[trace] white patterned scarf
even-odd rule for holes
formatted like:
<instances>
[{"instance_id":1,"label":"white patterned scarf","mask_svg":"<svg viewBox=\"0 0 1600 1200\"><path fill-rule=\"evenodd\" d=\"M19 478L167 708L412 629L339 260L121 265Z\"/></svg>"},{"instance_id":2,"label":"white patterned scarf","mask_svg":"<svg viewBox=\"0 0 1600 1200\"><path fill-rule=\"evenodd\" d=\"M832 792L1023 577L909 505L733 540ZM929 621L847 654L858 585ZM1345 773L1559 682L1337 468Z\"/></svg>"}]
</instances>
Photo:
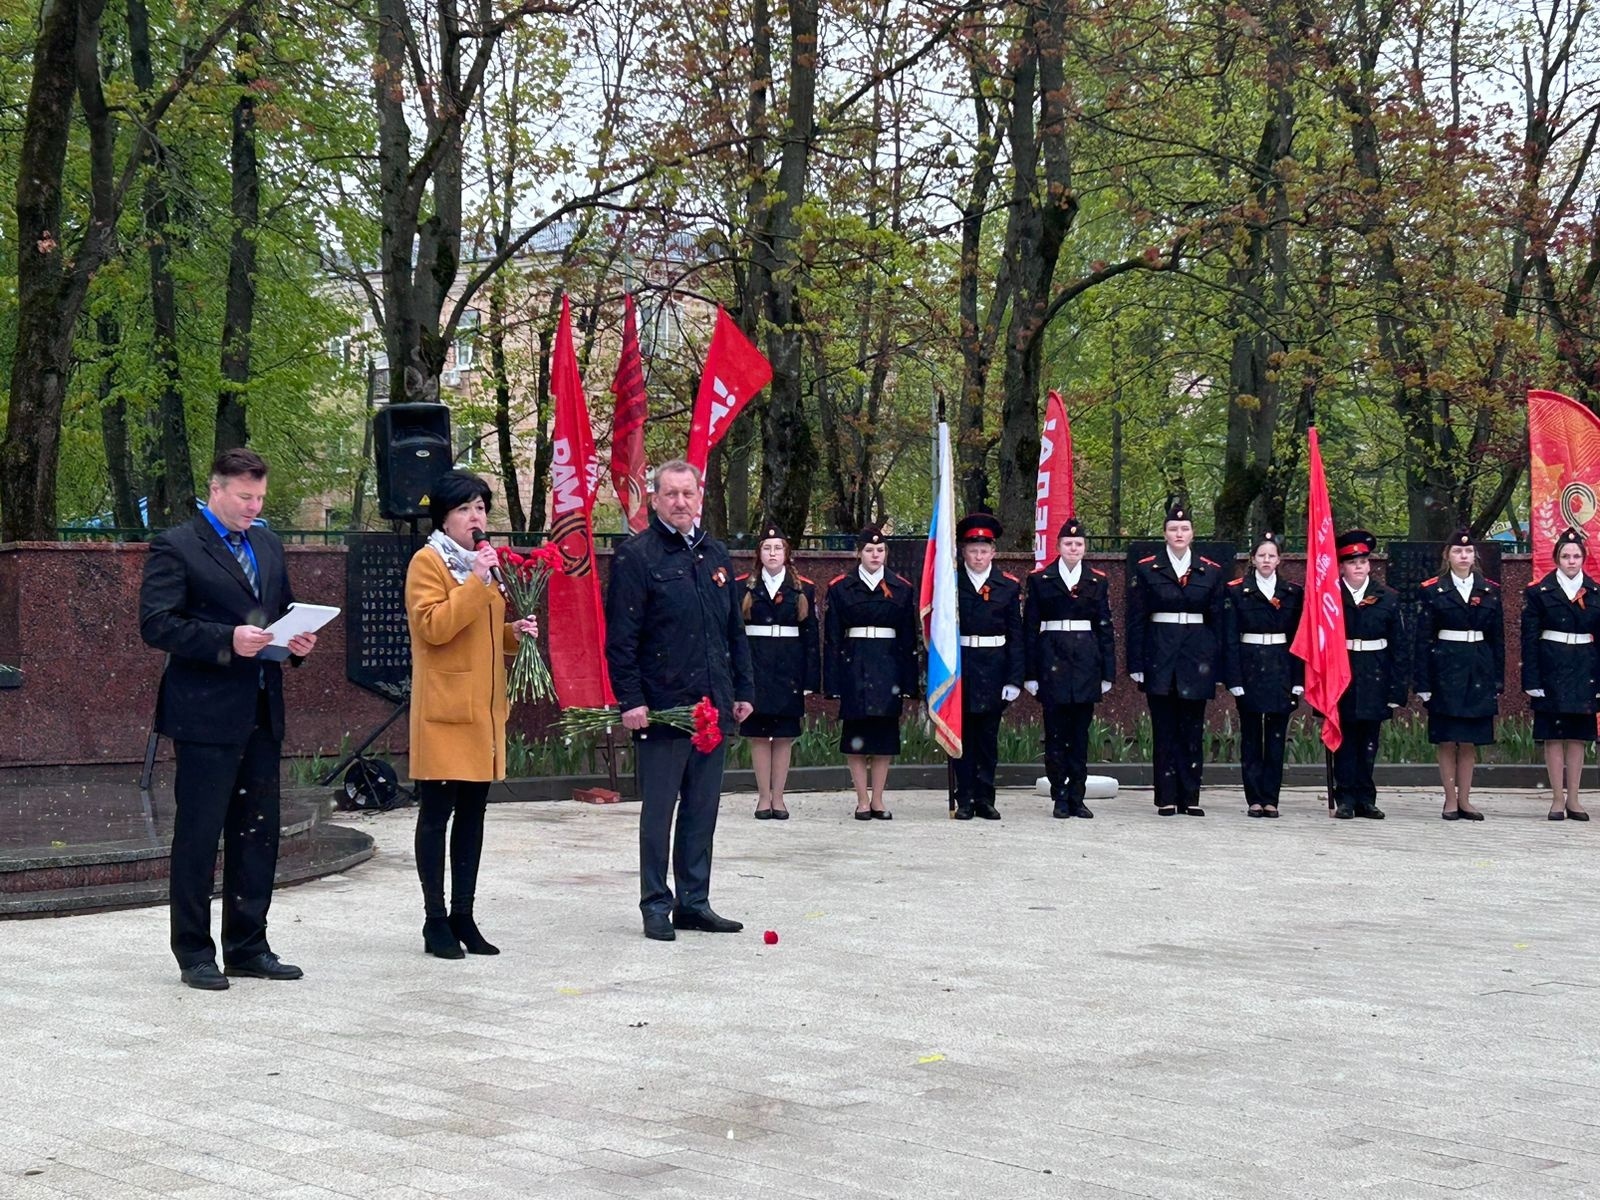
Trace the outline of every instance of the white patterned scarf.
<instances>
[{"instance_id":1,"label":"white patterned scarf","mask_svg":"<svg viewBox=\"0 0 1600 1200\"><path fill-rule=\"evenodd\" d=\"M466 578L472 572L473 554L440 530L436 530L428 537L427 544L440 554L451 574L458 583L464 583Z\"/></svg>"}]
</instances>

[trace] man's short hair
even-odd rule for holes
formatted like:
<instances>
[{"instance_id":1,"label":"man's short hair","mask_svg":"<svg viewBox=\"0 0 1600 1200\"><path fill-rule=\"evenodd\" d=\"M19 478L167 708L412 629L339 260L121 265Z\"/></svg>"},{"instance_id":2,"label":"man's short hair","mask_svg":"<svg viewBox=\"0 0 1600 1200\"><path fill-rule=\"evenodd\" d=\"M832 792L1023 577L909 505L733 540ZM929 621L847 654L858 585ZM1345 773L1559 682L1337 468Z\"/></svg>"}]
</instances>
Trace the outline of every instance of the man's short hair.
<instances>
[{"instance_id":1,"label":"man's short hair","mask_svg":"<svg viewBox=\"0 0 1600 1200\"><path fill-rule=\"evenodd\" d=\"M211 477L219 479L246 477L258 482L267 477L269 468L265 460L257 453L246 448L234 448L223 452L214 459L211 469Z\"/></svg>"},{"instance_id":2,"label":"man's short hair","mask_svg":"<svg viewBox=\"0 0 1600 1200\"><path fill-rule=\"evenodd\" d=\"M428 493L429 519L436 530L442 528L445 519L451 511L480 497L484 502L486 514L492 507L492 494L489 485L479 476L469 471L457 468L447 472L434 482Z\"/></svg>"},{"instance_id":3,"label":"man's short hair","mask_svg":"<svg viewBox=\"0 0 1600 1200\"><path fill-rule=\"evenodd\" d=\"M652 487L652 492L658 491L661 477L670 473L691 473L695 478L697 487L703 485L703 476L701 470L686 460L680 459L674 459L661 464L655 468L651 481Z\"/></svg>"}]
</instances>

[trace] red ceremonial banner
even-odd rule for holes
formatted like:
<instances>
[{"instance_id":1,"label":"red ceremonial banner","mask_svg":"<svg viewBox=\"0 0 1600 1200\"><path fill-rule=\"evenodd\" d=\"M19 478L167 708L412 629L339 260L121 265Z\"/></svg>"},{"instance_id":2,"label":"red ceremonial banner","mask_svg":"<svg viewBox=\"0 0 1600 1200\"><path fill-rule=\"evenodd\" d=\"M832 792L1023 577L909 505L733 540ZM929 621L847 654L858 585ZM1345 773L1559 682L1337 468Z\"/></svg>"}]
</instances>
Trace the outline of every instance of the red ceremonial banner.
<instances>
[{"instance_id":1,"label":"red ceremonial banner","mask_svg":"<svg viewBox=\"0 0 1600 1200\"><path fill-rule=\"evenodd\" d=\"M772 378L772 368L767 359L736 325L720 305L713 334L707 355L693 413L686 459L701 472L705 471L710 451L726 434L732 422L748 403Z\"/></svg>"},{"instance_id":2,"label":"red ceremonial banner","mask_svg":"<svg viewBox=\"0 0 1600 1200\"><path fill-rule=\"evenodd\" d=\"M1528 424L1530 455L1530 527L1535 577L1551 565L1554 542L1569 524L1587 537L1585 570L1594 578L1600 571L1600 457L1600 421L1588 408L1563 394L1542 390L1528 391Z\"/></svg>"},{"instance_id":3,"label":"red ceremonial banner","mask_svg":"<svg viewBox=\"0 0 1600 1200\"><path fill-rule=\"evenodd\" d=\"M1056 390L1050 390L1041 435L1041 447L1036 488L1035 541L1035 565L1041 567L1055 556L1056 532L1065 520L1074 513L1072 443L1070 425L1062 398Z\"/></svg>"},{"instance_id":4,"label":"red ceremonial banner","mask_svg":"<svg viewBox=\"0 0 1600 1200\"><path fill-rule=\"evenodd\" d=\"M615 703L605 662L605 626L594 548L592 512L599 476L598 457L574 347L569 302L564 295L551 364L551 392L555 408L552 449L549 541L561 551L563 570L551 576L548 586L548 621L545 629L552 675L560 707L605 707Z\"/></svg>"},{"instance_id":5,"label":"red ceremonial banner","mask_svg":"<svg viewBox=\"0 0 1600 1200\"><path fill-rule=\"evenodd\" d=\"M1304 695L1311 708L1324 715L1322 739L1328 750L1337 750L1342 742L1338 703L1351 681L1334 528L1317 431L1314 426L1308 429L1309 467L1307 552L1303 615L1290 652L1306 662Z\"/></svg>"},{"instance_id":6,"label":"red ceremonial banner","mask_svg":"<svg viewBox=\"0 0 1600 1200\"><path fill-rule=\"evenodd\" d=\"M610 474L627 530L635 533L645 528L649 514L646 498L646 464L644 434L647 412L646 394L638 335L635 303L632 294L626 296L621 353L611 388L614 402Z\"/></svg>"}]
</instances>

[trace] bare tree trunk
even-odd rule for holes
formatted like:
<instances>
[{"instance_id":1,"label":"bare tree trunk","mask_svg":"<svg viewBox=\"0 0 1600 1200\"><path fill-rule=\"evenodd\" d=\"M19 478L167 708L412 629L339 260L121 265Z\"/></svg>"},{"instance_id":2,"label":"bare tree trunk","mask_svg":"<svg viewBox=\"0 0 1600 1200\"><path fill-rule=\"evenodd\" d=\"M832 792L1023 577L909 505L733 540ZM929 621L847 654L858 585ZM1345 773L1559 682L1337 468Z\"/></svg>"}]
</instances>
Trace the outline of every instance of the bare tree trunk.
<instances>
[{"instance_id":1,"label":"bare tree trunk","mask_svg":"<svg viewBox=\"0 0 1600 1200\"><path fill-rule=\"evenodd\" d=\"M250 382L253 322L256 300L256 242L259 226L259 184L252 75L236 66L233 81L240 90L232 111L231 176L231 213L232 223L221 356L222 385L218 395L214 437L214 455L248 443L247 390ZM252 55L259 45L258 11L253 0L241 16L237 49L240 57Z\"/></svg>"},{"instance_id":2,"label":"bare tree trunk","mask_svg":"<svg viewBox=\"0 0 1600 1200\"><path fill-rule=\"evenodd\" d=\"M137 491L134 485L134 470L127 423L125 399L116 390L117 375L116 360L121 335L117 321L112 316L102 315L96 318L96 328L104 368L98 387L102 440L106 459L115 525L121 529L136 529L142 525Z\"/></svg>"},{"instance_id":3,"label":"bare tree trunk","mask_svg":"<svg viewBox=\"0 0 1600 1200\"><path fill-rule=\"evenodd\" d=\"M495 398L495 422L500 469L508 519L513 530L524 533L528 527L528 518L522 499L513 437L511 406L511 386L505 349L505 322L504 289L498 280L490 285L488 334L491 368Z\"/></svg>"}]
</instances>

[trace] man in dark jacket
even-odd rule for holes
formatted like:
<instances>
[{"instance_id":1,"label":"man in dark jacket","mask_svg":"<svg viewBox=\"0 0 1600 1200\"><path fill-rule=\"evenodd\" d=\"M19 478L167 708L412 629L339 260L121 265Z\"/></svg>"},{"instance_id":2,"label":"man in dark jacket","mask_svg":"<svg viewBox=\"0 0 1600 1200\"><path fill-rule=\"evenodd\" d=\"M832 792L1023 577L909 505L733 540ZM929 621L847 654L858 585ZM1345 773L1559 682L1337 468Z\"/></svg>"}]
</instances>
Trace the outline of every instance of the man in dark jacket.
<instances>
[{"instance_id":1,"label":"man in dark jacket","mask_svg":"<svg viewBox=\"0 0 1600 1200\"><path fill-rule=\"evenodd\" d=\"M753 710L754 686L732 563L724 546L704 534L697 525L703 497L700 472L682 459L661 464L655 474L650 525L619 546L614 556L606 600L608 669L625 727L633 731L642 798L640 836L641 902L646 938L673 941L676 929L738 933L743 924L719 916L709 906L710 871L725 752L723 742L707 753L696 749L685 731L650 722L651 710L695 705L705 696L717 707L722 734L732 735ZM677 897L666 882L670 846ZM673 841L673 810L677 808L675 845Z\"/></svg>"},{"instance_id":2,"label":"man in dark jacket","mask_svg":"<svg viewBox=\"0 0 1600 1200\"><path fill-rule=\"evenodd\" d=\"M976 513L963 518L955 527L964 566L957 574L958 615L962 666L962 755L954 760L956 820L971 820L975 814L989 820L1001 819L994 802L999 726L1006 706L1019 697L1024 674L1020 599L1021 585L1014 575L993 568L994 548L1003 527L990 513Z\"/></svg>"},{"instance_id":3,"label":"man in dark jacket","mask_svg":"<svg viewBox=\"0 0 1600 1200\"><path fill-rule=\"evenodd\" d=\"M1058 558L1029 576L1024 611L1025 687L1038 698L1044 713L1045 763L1052 794L1054 818L1093 818L1084 801L1087 773L1089 732L1095 706L1112 689L1115 667L1115 641L1107 574L1084 563L1086 531L1077 518L1069 516L1060 528L1057 541Z\"/></svg>"},{"instance_id":4,"label":"man in dark jacket","mask_svg":"<svg viewBox=\"0 0 1600 1200\"><path fill-rule=\"evenodd\" d=\"M254 525L265 500L268 466L255 452L239 449L223 453L213 465L207 506L191 520L164 532L150 545L139 599L143 641L169 655L159 688L156 730L172 739L176 754L174 824L170 868L171 945L185 983L200 990L226 990L229 976L296 980L303 972L272 954L265 936L280 833L279 760L285 722L280 661L292 653L295 663L315 646L315 635L304 634L289 642L288 652L269 648L273 638L264 628L284 614L293 600L280 541L267 527ZM210 907L219 837L223 838L224 868L222 953L226 975L216 965L216 947L210 935Z\"/></svg>"},{"instance_id":5,"label":"man in dark jacket","mask_svg":"<svg viewBox=\"0 0 1600 1200\"><path fill-rule=\"evenodd\" d=\"M1159 815L1205 815L1199 803L1203 766L1203 743L1206 708L1219 680L1219 630L1229 571L1192 551L1193 525L1186 505L1176 501L1166 513L1163 550L1138 562L1130 574L1127 599L1126 654L1128 673L1146 695L1152 723L1154 771L1154 800Z\"/></svg>"},{"instance_id":6,"label":"man in dark jacket","mask_svg":"<svg viewBox=\"0 0 1600 1200\"><path fill-rule=\"evenodd\" d=\"M1384 819L1385 813L1377 806L1374 773L1381 726L1408 699L1409 651L1403 628L1401 605L1397 591L1371 579L1369 557L1376 547L1376 539L1365 529L1353 529L1336 538L1341 574L1340 590L1351 675L1350 684L1338 702L1342 744L1332 755L1334 817Z\"/></svg>"}]
</instances>

